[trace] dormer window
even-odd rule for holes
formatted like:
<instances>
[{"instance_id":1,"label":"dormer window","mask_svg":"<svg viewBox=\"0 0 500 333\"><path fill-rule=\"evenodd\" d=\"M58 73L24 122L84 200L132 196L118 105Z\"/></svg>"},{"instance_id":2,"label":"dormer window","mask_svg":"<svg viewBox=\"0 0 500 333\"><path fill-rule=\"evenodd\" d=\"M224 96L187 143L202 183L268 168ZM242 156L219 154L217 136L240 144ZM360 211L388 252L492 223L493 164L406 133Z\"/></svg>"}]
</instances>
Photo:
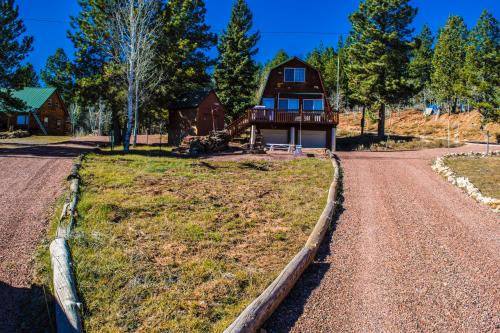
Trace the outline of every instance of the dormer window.
<instances>
[{"instance_id":1,"label":"dormer window","mask_svg":"<svg viewBox=\"0 0 500 333\"><path fill-rule=\"evenodd\" d=\"M287 82L305 82L305 68L285 68L284 73L284 81Z\"/></svg>"}]
</instances>

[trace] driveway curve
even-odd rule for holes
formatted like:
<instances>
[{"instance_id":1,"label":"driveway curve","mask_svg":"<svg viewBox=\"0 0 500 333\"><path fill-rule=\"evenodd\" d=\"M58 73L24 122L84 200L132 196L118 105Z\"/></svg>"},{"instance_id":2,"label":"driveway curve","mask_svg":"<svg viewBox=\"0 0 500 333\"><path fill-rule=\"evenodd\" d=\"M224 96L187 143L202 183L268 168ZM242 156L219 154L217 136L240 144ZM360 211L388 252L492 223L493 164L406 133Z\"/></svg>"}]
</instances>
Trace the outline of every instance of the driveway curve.
<instances>
[{"instance_id":1,"label":"driveway curve","mask_svg":"<svg viewBox=\"0 0 500 333\"><path fill-rule=\"evenodd\" d=\"M46 315L46 310L44 302L39 303L43 308L34 309L32 303L33 299L44 297L40 287L32 285L32 271L31 262L37 246L40 242L47 228L49 220L53 213L52 208L58 198L64 191L64 179L69 174L73 159L90 148L76 145L47 145L27 146L11 144L8 149L0 147L0 332L29 332L36 331L29 323L37 319L32 316Z\"/></svg>"},{"instance_id":2,"label":"driveway curve","mask_svg":"<svg viewBox=\"0 0 500 333\"><path fill-rule=\"evenodd\" d=\"M333 232L329 234L316 259L287 298L265 325L267 332L492 332L500 328L500 215L479 204L432 171L430 167L433 158L451 151L484 150L484 146L469 145L456 149L435 149L406 152L339 152L344 172L344 203Z\"/></svg>"}]
</instances>

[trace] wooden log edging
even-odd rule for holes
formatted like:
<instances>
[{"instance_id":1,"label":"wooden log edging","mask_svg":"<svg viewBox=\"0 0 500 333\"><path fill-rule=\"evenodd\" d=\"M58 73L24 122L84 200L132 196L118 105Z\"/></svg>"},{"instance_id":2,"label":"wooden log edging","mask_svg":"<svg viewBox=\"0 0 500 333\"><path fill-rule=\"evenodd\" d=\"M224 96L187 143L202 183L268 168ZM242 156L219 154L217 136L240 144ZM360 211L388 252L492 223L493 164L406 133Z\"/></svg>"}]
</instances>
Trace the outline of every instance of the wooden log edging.
<instances>
[{"instance_id":1,"label":"wooden log edging","mask_svg":"<svg viewBox=\"0 0 500 333\"><path fill-rule=\"evenodd\" d=\"M275 280L250 304L243 311L230 325L223 333L255 333L264 323L289 293L305 270L314 259L322 241L333 219L336 207L338 203L340 187L340 164L336 156L330 152L328 152L335 170L333 181L330 186L327 203L313 230L304 246L286 266Z\"/></svg>"},{"instance_id":2,"label":"wooden log edging","mask_svg":"<svg viewBox=\"0 0 500 333\"><path fill-rule=\"evenodd\" d=\"M73 274L71 256L69 246L67 241L70 236L76 220L76 207L78 200L80 179L79 172L83 159L84 155L80 155L73 164L71 171L67 179L70 184L70 189L69 196L64 204L57 228L55 238L51 243L49 247L52 267L56 317L56 322L57 332L61 333L74 332L83 332L83 327L80 312L81 303L79 302L76 290L76 280Z\"/></svg>"}]
</instances>

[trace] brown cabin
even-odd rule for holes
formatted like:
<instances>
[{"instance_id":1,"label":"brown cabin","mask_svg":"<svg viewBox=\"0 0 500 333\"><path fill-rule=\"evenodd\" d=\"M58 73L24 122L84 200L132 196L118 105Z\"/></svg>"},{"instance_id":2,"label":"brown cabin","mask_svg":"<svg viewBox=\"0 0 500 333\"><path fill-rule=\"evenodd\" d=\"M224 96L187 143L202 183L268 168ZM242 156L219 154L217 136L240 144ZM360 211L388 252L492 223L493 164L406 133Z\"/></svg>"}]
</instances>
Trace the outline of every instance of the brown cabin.
<instances>
[{"instance_id":1,"label":"brown cabin","mask_svg":"<svg viewBox=\"0 0 500 333\"><path fill-rule=\"evenodd\" d=\"M13 91L12 96L23 101L27 107L20 109L16 109L0 106L0 130L18 130L16 129L26 130L32 133L51 135L63 135L69 132L70 126L68 114L64 102L55 88L50 87L46 88L30 87L24 89Z\"/></svg>"},{"instance_id":2,"label":"brown cabin","mask_svg":"<svg viewBox=\"0 0 500 333\"><path fill-rule=\"evenodd\" d=\"M224 122L225 110L216 94L214 90L205 89L190 92L180 96L177 100L169 106L169 116L168 141L170 145L179 145L185 136L203 136L214 130L220 130L224 129Z\"/></svg>"},{"instance_id":3,"label":"brown cabin","mask_svg":"<svg viewBox=\"0 0 500 333\"><path fill-rule=\"evenodd\" d=\"M260 99L260 105L252 109L228 126L228 131L235 136L251 125L253 130L258 131L262 136L265 144L280 144L301 145L306 148L326 148L335 149L336 128L338 123L338 113L331 108L320 72L308 63L295 57L271 69Z\"/></svg>"}]
</instances>

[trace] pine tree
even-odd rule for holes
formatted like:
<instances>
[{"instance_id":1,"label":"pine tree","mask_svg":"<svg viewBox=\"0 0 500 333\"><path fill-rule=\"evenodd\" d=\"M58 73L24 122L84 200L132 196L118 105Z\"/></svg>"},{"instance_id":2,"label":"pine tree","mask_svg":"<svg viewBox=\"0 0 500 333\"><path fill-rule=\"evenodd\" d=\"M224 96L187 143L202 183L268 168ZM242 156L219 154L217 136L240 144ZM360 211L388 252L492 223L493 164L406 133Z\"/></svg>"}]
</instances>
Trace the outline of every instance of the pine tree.
<instances>
[{"instance_id":1,"label":"pine tree","mask_svg":"<svg viewBox=\"0 0 500 333\"><path fill-rule=\"evenodd\" d=\"M459 98L465 97L465 84L462 72L464 65L466 53L467 36L468 34L467 29L462 17L456 16L450 16L445 25L440 31L437 40L432 63L433 67L433 71L431 76L433 91L439 101L451 105L450 111L455 112Z\"/></svg>"},{"instance_id":2,"label":"pine tree","mask_svg":"<svg viewBox=\"0 0 500 333\"><path fill-rule=\"evenodd\" d=\"M260 99L266 84L267 78L271 69L286 61L290 58L286 52L281 48L276 54L273 59L270 60L260 67L258 77L258 90L257 88L254 104L258 104L261 103Z\"/></svg>"},{"instance_id":3,"label":"pine tree","mask_svg":"<svg viewBox=\"0 0 500 333\"><path fill-rule=\"evenodd\" d=\"M12 79L12 88L17 89L21 89L25 87L39 87L40 85L38 76L32 64L28 63L18 68L14 75Z\"/></svg>"},{"instance_id":4,"label":"pine tree","mask_svg":"<svg viewBox=\"0 0 500 333\"><path fill-rule=\"evenodd\" d=\"M484 116L488 119L496 119L500 120L500 113L499 109L500 99L500 36L498 20L485 9L482 13L476 25L471 31L469 39L469 44L467 48L464 70L463 70L467 86L467 94L472 100L473 106L479 109Z\"/></svg>"},{"instance_id":5,"label":"pine tree","mask_svg":"<svg viewBox=\"0 0 500 333\"><path fill-rule=\"evenodd\" d=\"M159 86L156 103L164 107L175 97L188 91L207 87L210 83L210 77L207 70L216 63L207 55L207 51L216 45L218 36L210 31L210 27L205 22L206 8L203 0L170 0L162 7L160 17L162 23L157 48L157 62L159 70L164 72L164 80Z\"/></svg>"},{"instance_id":6,"label":"pine tree","mask_svg":"<svg viewBox=\"0 0 500 333\"><path fill-rule=\"evenodd\" d=\"M408 68L410 53L412 49L411 37L413 30L410 26L418 10L409 5L409 0L366 0L360 3L358 10L348 17L352 24L352 30L349 39L350 70L351 82L350 87L355 90L354 95L358 100L378 107L379 111L378 133L379 137L385 136L385 107L389 104L394 104L404 100L408 97L411 91L408 76Z\"/></svg>"},{"instance_id":7,"label":"pine tree","mask_svg":"<svg viewBox=\"0 0 500 333\"><path fill-rule=\"evenodd\" d=\"M333 97L333 94L336 88L337 76L337 55L332 47L325 47L322 42L318 47L314 49L307 55L306 60L310 65L319 70L322 75L324 85L331 98Z\"/></svg>"},{"instance_id":8,"label":"pine tree","mask_svg":"<svg viewBox=\"0 0 500 333\"><path fill-rule=\"evenodd\" d=\"M260 37L259 33L250 33L252 26L252 14L245 0L236 0L233 6L229 24L226 30L223 31L218 46L219 55L218 62L215 68L214 77L217 87L217 91L222 103L226 107L228 119L233 119L251 105L257 85L258 66L252 58L258 51L256 45Z\"/></svg>"},{"instance_id":9,"label":"pine tree","mask_svg":"<svg viewBox=\"0 0 500 333\"><path fill-rule=\"evenodd\" d=\"M423 94L424 104L429 100L429 92L431 80L432 67L433 47L434 39L431 31L428 25L426 23L417 37L417 46L412 54L409 70L410 75L414 88L414 94L416 95L421 93Z\"/></svg>"},{"instance_id":10,"label":"pine tree","mask_svg":"<svg viewBox=\"0 0 500 333\"><path fill-rule=\"evenodd\" d=\"M0 0L0 87L8 90L0 90L0 103L7 107L19 108L24 105L21 101L12 97L10 89L14 88L12 85L12 81L22 62L32 49L33 37L25 35L26 29L24 23L19 17L19 7L14 5L14 0Z\"/></svg>"},{"instance_id":11,"label":"pine tree","mask_svg":"<svg viewBox=\"0 0 500 333\"><path fill-rule=\"evenodd\" d=\"M57 88L64 101L65 101L68 106L74 99L74 91L75 85L72 65L63 48L56 49L55 55L50 56L47 60L45 67L41 72L41 77L46 85Z\"/></svg>"}]
</instances>

